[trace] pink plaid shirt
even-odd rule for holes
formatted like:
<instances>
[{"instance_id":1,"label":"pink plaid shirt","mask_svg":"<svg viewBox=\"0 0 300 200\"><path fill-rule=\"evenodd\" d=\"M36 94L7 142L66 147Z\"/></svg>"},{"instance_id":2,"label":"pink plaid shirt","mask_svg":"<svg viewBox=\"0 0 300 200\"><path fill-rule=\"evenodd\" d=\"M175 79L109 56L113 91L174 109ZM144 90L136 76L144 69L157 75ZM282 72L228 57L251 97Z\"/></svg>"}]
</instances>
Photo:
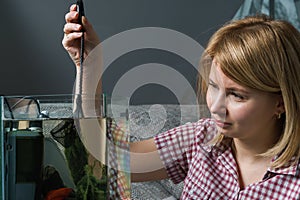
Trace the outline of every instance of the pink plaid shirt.
<instances>
[{"instance_id":1,"label":"pink plaid shirt","mask_svg":"<svg viewBox=\"0 0 300 200\"><path fill-rule=\"evenodd\" d=\"M213 146L206 143L214 137L217 131L213 122L211 119L202 119L194 123L188 123L182 126L170 130L155 137L155 141L162 160L169 176L174 183L178 183L184 180L184 186L181 199L193 199L202 200L211 199L215 200L218 199L231 200L235 199L266 200L300 200L300 161L296 162L296 164L276 169L269 169L262 180L256 183L252 184L241 190L239 186L238 178L237 165L234 159L230 143L232 139L228 138L223 140L220 145Z\"/></svg>"}]
</instances>

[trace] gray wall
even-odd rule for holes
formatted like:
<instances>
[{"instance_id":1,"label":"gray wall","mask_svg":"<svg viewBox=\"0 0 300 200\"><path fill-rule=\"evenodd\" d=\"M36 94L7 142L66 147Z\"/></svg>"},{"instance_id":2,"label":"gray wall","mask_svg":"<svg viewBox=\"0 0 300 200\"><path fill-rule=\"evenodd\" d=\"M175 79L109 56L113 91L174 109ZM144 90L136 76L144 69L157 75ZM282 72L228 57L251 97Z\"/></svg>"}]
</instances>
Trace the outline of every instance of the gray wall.
<instances>
[{"instance_id":1,"label":"gray wall","mask_svg":"<svg viewBox=\"0 0 300 200\"><path fill-rule=\"evenodd\" d=\"M60 0L47 1L43 0L1 0L0 4L1 8L1 50L0 93L7 95L24 95L61 94L72 93L75 76L74 66L61 44L63 35L64 15L74 1ZM118 33L132 28L152 26L173 29L190 36L204 47L210 35L224 23L232 18L243 1L239 0L222 1L218 0L118 0L105 1L101 0L84 0L86 14L103 40ZM195 70L183 60L167 52L156 50L145 50L133 52L127 55L123 55L110 66L104 77L104 90L109 94L121 75L133 67L144 63L153 62L162 63L178 70L194 85L195 79ZM174 96L168 89L157 85L145 85L137 90L132 97L132 103L176 103ZM181 67L187 65L186 69Z\"/></svg>"}]
</instances>

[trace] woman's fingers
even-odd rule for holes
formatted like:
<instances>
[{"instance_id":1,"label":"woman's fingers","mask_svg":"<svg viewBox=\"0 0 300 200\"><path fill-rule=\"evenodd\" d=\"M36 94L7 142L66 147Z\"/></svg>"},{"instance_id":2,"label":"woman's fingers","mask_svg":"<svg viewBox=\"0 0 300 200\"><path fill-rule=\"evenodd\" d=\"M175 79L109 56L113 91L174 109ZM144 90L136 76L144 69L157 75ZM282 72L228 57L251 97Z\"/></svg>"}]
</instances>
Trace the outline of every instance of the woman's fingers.
<instances>
[{"instance_id":1,"label":"woman's fingers","mask_svg":"<svg viewBox=\"0 0 300 200\"><path fill-rule=\"evenodd\" d=\"M82 36L83 33L80 31L82 26L78 24L72 23L66 23L64 26L64 30L63 30L65 34L62 42L63 46L67 49L71 46L74 45L74 41L78 39Z\"/></svg>"},{"instance_id":2,"label":"woman's fingers","mask_svg":"<svg viewBox=\"0 0 300 200\"><path fill-rule=\"evenodd\" d=\"M65 16L65 21L68 23L74 23L78 22L78 18L79 14L77 11L72 11L68 12Z\"/></svg>"},{"instance_id":3,"label":"woman's fingers","mask_svg":"<svg viewBox=\"0 0 300 200\"><path fill-rule=\"evenodd\" d=\"M85 35L85 50L84 55L88 55L90 51L96 47L100 42L99 38L98 38L97 34L93 28L92 24L88 21L86 17L83 16L82 21L82 25L78 23L78 20L79 14L77 11L77 7L75 4L70 7L70 11L65 15L65 20L66 22L63 28L64 34L64 36L62 42L63 47L66 49L69 54L76 65L76 66L80 66L80 45L81 41L80 38L81 38L84 33Z\"/></svg>"},{"instance_id":4,"label":"woman's fingers","mask_svg":"<svg viewBox=\"0 0 300 200\"><path fill-rule=\"evenodd\" d=\"M77 7L74 3L70 8L70 10L65 16L65 21L68 23L77 23L78 21L79 13L77 11Z\"/></svg>"},{"instance_id":5,"label":"woman's fingers","mask_svg":"<svg viewBox=\"0 0 300 200\"><path fill-rule=\"evenodd\" d=\"M79 24L73 23L67 23L64 25L64 29L63 30L65 34L68 34L74 32L80 32L82 28L83 27Z\"/></svg>"},{"instance_id":6,"label":"woman's fingers","mask_svg":"<svg viewBox=\"0 0 300 200\"><path fill-rule=\"evenodd\" d=\"M65 34L62 42L63 45L67 50L69 47L74 45L74 41L82 36L83 33L81 32L72 32L74 33Z\"/></svg>"},{"instance_id":7,"label":"woman's fingers","mask_svg":"<svg viewBox=\"0 0 300 200\"><path fill-rule=\"evenodd\" d=\"M77 9L77 5L76 4L72 4L70 7L70 11L76 11Z\"/></svg>"}]
</instances>

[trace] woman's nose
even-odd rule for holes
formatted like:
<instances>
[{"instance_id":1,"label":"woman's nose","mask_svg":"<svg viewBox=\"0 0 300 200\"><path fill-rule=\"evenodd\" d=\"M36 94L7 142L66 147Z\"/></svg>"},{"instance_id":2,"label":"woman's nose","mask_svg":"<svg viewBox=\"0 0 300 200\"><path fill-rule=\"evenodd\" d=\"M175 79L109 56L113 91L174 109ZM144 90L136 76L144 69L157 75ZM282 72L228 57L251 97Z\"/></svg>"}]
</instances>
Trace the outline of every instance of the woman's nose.
<instances>
[{"instance_id":1,"label":"woman's nose","mask_svg":"<svg viewBox=\"0 0 300 200\"><path fill-rule=\"evenodd\" d=\"M211 102L212 102L210 107L210 111L211 113L219 116L222 117L226 115L226 95L225 95L221 93L217 94L219 95L211 96Z\"/></svg>"}]
</instances>

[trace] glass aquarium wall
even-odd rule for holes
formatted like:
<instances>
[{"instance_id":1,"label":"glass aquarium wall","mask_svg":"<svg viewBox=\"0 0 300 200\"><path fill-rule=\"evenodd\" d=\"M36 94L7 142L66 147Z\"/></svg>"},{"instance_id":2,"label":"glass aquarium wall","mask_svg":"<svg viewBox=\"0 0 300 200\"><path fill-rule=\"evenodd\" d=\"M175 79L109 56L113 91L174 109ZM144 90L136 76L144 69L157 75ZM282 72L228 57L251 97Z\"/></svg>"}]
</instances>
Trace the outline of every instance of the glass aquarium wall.
<instances>
[{"instance_id":1,"label":"glass aquarium wall","mask_svg":"<svg viewBox=\"0 0 300 200\"><path fill-rule=\"evenodd\" d=\"M108 97L90 98L83 97L79 100L72 95L57 95L53 96L1 96L1 157L2 169L1 173L2 187L1 191L2 199L13 200L25 200L65 198L72 199L130 199L129 144L127 99L119 99L112 102Z\"/></svg>"}]
</instances>

